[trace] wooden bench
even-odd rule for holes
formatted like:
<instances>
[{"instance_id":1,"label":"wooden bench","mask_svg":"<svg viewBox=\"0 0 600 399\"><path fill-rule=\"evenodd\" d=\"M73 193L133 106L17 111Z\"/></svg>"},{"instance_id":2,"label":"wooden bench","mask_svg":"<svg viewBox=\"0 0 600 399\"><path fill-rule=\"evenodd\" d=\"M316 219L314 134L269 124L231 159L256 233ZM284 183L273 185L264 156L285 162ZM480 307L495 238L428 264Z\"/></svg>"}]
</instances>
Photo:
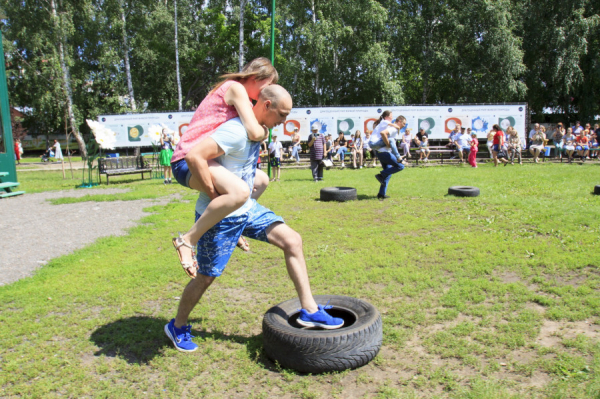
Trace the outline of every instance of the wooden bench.
<instances>
[{"instance_id":1,"label":"wooden bench","mask_svg":"<svg viewBox=\"0 0 600 399\"><path fill-rule=\"evenodd\" d=\"M141 173L142 175L142 179L144 179L144 173L152 173L152 168L144 158L143 156L135 157L137 156L125 156L127 157L109 158L99 158L98 161L99 174L106 174L107 180L107 186L109 183L109 176L132 174Z\"/></svg>"},{"instance_id":2,"label":"wooden bench","mask_svg":"<svg viewBox=\"0 0 600 399\"><path fill-rule=\"evenodd\" d=\"M453 154L459 152L455 149L450 149L444 146L429 146L430 153L429 157L430 157L435 154L439 154L439 159L440 159L442 164L443 164L444 158L444 154L448 154L451 155L447 158L450 159L452 155ZM419 154L421 150L420 148L416 148L416 153ZM419 160L420 159L416 158L415 157L416 163L418 166Z\"/></svg>"}]
</instances>

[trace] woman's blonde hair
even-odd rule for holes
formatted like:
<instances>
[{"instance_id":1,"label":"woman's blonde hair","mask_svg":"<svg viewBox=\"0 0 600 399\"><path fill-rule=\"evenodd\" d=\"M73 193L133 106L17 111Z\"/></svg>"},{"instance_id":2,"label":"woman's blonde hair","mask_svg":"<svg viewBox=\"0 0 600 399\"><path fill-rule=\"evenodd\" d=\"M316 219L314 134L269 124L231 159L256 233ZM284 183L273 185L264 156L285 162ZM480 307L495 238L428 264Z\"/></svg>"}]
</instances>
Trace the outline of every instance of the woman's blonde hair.
<instances>
[{"instance_id":1,"label":"woman's blonde hair","mask_svg":"<svg viewBox=\"0 0 600 399\"><path fill-rule=\"evenodd\" d=\"M227 81L232 80L239 82L246 79L253 77L258 81L268 79L272 79L271 84L276 84L278 80L278 72L268 59L264 57L259 57L246 64L242 70L243 71L232 73L227 73L220 76L220 81L212 89L210 93L214 92L216 90Z\"/></svg>"}]
</instances>

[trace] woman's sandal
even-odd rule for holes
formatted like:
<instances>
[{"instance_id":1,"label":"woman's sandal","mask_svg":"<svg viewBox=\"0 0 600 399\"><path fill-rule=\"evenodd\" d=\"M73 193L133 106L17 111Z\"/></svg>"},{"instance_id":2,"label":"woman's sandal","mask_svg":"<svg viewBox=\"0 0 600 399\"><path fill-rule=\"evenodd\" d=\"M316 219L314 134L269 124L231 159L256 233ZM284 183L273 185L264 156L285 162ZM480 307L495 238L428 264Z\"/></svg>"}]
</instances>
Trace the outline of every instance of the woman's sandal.
<instances>
[{"instance_id":1,"label":"woman's sandal","mask_svg":"<svg viewBox=\"0 0 600 399\"><path fill-rule=\"evenodd\" d=\"M238 239L237 247L238 247L245 252L249 252L250 248L248 243L246 239L242 236L240 236L241 242Z\"/></svg>"},{"instance_id":2,"label":"woman's sandal","mask_svg":"<svg viewBox=\"0 0 600 399\"><path fill-rule=\"evenodd\" d=\"M193 268L196 272L198 269L198 265L196 259L195 248L184 240L183 236L179 232L179 237L173 238L172 242L177 252L179 259L180 263L188 277L194 279L197 275L190 273ZM192 251L193 262L183 262L179 248L183 246L191 249Z\"/></svg>"}]
</instances>

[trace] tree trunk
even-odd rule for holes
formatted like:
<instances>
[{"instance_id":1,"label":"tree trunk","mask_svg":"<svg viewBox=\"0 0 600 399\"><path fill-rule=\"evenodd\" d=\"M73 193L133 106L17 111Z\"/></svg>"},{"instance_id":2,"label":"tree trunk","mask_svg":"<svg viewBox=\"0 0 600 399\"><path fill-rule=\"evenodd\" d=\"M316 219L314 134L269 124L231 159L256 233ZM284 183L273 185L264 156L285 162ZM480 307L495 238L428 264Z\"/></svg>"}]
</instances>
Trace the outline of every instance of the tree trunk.
<instances>
[{"instance_id":1,"label":"tree trunk","mask_svg":"<svg viewBox=\"0 0 600 399\"><path fill-rule=\"evenodd\" d=\"M315 69L315 94L317 97L317 105L320 106L321 104L321 99L319 93L319 74L318 59L317 52L315 52L314 71ZM315 29L316 25L316 15L315 0L312 0L311 3L312 18L313 26L313 30ZM313 41L315 36L313 31Z\"/></svg>"},{"instance_id":2,"label":"tree trunk","mask_svg":"<svg viewBox=\"0 0 600 399\"><path fill-rule=\"evenodd\" d=\"M182 112L182 93L179 63L178 44L177 9L177 0L174 0L174 13L175 35L175 43L176 65L176 76L178 92L178 110Z\"/></svg>"},{"instance_id":3,"label":"tree trunk","mask_svg":"<svg viewBox=\"0 0 600 399\"><path fill-rule=\"evenodd\" d=\"M70 84L70 76L68 67L65 62L64 47L63 43L64 39L57 14L55 0L50 0L50 4L52 9L53 23L56 31L58 44L59 44L59 53L60 63L63 74L63 88L65 92L68 117L72 131L78 144L82 157L87 157L87 152L85 142L78 131L73 109L72 90Z\"/></svg>"},{"instance_id":4,"label":"tree trunk","mask_svg":"<svg viewBox=\"0 0 600 399\"><path fill-rule=\"evenodd\" d=\"M240 13L239 36L239 71L243 70L244 64L244 13L246 2L246 0L240 0Z\"/></svg>"},{"instance_id":5,"label":"tree trunk","mask_svg":"<svg viewBox=\"0 0 600 399\"><path fill-rule=\"evenodd\" d=\"M129 57L129 49L127 37L126 25L126 21L124 7L123 2L119 0L119 5L121 13L122 27L122 34L124 50L124 58L125 70L130 101L130 106L133 111L136 111L136 104L134 96L134 92L133 88L130 68Z\"/></svg>"}]
</instances>

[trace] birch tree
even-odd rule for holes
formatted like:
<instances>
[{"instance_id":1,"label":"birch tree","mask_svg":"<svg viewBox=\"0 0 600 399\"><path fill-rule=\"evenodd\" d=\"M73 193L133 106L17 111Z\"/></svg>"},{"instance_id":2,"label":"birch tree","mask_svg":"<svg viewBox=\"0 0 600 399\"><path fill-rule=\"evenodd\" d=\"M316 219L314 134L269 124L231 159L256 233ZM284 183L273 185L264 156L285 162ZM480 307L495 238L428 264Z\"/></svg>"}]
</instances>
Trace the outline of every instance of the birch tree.
<instances>
[{"instance_id":1,"label":"birch tree","mask_svg":"<svg viewBox=\"0 0 600 399\"><path fill-rule=\"evenodd\" d=\"M82 157L87 158L87 152L85 142L79 131L75 118L73 103L73 95L71 87L71 81L69 67L65 59L65 50L64 46L65 36L62 22L58 15L55 0L50 0L50 5L52 13L52 17L55 33L55 39L58 44L58 48L60 64L63 76L63 82L64 94L66 102L67 114L71 128L71 130L78 144Z\"/></svg>"}]
</instances>

